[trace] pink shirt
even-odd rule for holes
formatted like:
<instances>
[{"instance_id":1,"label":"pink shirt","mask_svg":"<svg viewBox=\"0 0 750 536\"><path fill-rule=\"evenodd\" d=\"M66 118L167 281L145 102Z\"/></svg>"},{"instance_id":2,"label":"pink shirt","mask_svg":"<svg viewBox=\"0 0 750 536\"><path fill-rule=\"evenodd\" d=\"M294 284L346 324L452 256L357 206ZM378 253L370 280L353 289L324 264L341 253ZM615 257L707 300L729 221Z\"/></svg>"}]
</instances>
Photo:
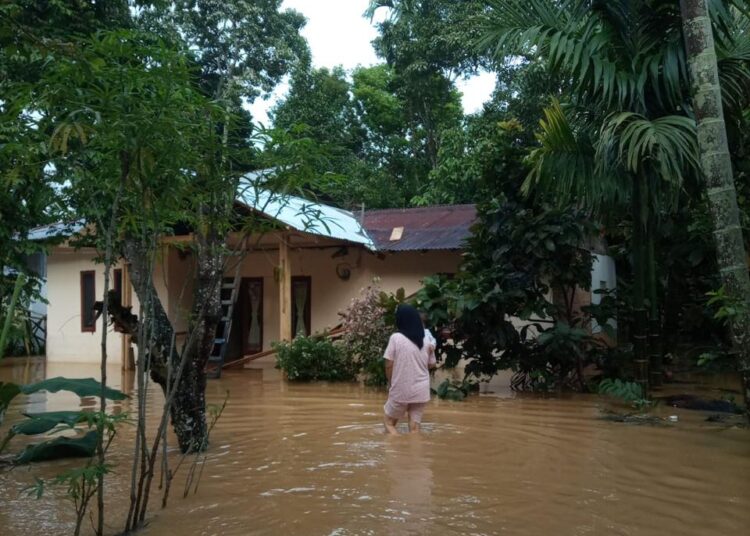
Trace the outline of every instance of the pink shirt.
<instances>
[{"instance_id":1,"label":"pink shirt","mask_svg":"<svg viewBox=\"0 0 750 536\"><path fill-rule=\"evenodd\" d=\"M419 349L415 344L401 333L395 333L390 336L389 342L384 354L385 359L393 361L393 370L388 398L393 401L404 403L422 403L430 401L430 388L429 365L435 363L434 353L429 350L433 348L425 338L423 348Z\"/></svg>"}]
</instances>

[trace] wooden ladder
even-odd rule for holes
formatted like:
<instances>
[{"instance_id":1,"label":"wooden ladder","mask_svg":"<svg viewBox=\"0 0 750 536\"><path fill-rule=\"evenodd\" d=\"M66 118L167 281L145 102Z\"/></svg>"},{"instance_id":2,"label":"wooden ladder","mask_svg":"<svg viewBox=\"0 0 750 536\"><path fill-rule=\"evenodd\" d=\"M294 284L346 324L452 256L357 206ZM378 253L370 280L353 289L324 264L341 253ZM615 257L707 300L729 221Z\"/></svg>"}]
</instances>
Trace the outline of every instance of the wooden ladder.
<instances>
[{"instance_id":1,"label":"wooden ladder","mask_svg":"<svg viewBox=\"0 0 750 536\"><path fill-rule=\"evenodd\" d=\"M217 327L214 343L208 362L209 369L206 377L214 379L220 378L230 340L234 307L238 297L241 278L238 269L234 278L228 277L223 278L220 290L221 310L221 318Z\"/></svg>"}]
</instances>

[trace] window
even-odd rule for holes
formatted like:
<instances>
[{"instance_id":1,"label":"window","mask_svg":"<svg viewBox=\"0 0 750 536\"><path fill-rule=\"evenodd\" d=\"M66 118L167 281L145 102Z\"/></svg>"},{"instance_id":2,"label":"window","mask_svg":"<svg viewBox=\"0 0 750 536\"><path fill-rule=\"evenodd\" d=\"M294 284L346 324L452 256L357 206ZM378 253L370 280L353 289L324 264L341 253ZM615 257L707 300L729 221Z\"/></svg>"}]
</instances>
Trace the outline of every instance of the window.
<instances>
[{"instance_id":1,"label":"window","mask_svg":"<svg viewBox=\"0 0 750 536\"><path fill-rule=\"evenodd\" d=\"M95 332L96 328L94 305L96 298L95 282L96 272L92 271L81 271L80 276L81 313L81 332Z\"/></svg>"},{"instance_id":2,"label":"window","mask_svg":"<svg viewBox=\"0 0 750 536\"><path fill-rule=\"evenodd\" d=\"M121 305L123 296L122 291L122 269L115 269L113 273L113 277L112 288L115 292L116 295L120 301Z\"/></svg>"},{"instance_id":3,"label":"window","mask_svg":"<svg viewBox=\"0 0 750 536\"><path fill-rule=\"evenodd\" d=\"M242 328L243 346L243 355L251 355L261 352L263 348L263 278L242 278L237 307Z\"/></svg>"},{"instance_id":4,"label":"window","mask_svg":"<svg viewBox=\"0 0 750 536\"><path fill-rule=\"evenodd\" d=\"M292 337L294 338L300 335L308 337L311 333L311 278L306 276L296 276L291 279L292 293Z\"/></svg>"}]
</instances>

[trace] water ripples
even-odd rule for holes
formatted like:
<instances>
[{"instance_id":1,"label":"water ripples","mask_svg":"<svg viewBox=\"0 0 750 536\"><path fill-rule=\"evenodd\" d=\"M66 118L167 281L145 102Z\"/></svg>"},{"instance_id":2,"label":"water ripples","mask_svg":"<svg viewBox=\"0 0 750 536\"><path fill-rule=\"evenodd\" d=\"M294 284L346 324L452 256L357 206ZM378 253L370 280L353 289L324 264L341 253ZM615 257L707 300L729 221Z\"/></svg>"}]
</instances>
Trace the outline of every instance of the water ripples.
<instances>
[{"instance_id":1,"label":"water ripples","mask_svg":"<svg viewBox=\"0 0 750 536\"><path fill-rule=\"evenodd\" d=\"M156 512L144 534L225 535L507 534L518 535L667 535L721 536L745 533L750 519L750 431L718 429L702 422L700 417L681 412L679 425L668 427L630 426L598 420L600 399L582 396L558 399L473 397L462 403L434 401L427 408L422 435L384 436L380 419L384 394L354 385L292 385L283 382L275 370L231 373L208 385L210 402L220 402L229 389L230 401L213 435L198 493L183 499L174 491L168 509ZM0 523L6 536L30 533L68 534L70 510L57 492L37 502L22 496L22 489L38 475L47 476L78 462L65 462L0 474ZM115 523L119 511L126 508L127 469L118 469L107 485ZM11 420L22 410L67 409L71 401L50 397L13 408ZM132 431L125 430L114 447L113 461L124 465L132 448ZM152 388L148 415L154 423L160 411L161 394ZM185 469L173 486L181 492ZM172 451L173 464L180 454Z\"/></svg>"}]
</instances>

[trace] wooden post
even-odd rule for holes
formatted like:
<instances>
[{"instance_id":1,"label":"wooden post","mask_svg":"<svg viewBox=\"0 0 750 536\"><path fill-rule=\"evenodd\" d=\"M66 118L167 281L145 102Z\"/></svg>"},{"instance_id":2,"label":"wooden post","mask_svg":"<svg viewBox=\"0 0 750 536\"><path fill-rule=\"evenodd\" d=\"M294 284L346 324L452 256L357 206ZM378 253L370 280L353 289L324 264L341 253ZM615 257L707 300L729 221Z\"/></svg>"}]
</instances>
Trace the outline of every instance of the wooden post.
<instances>
[{"instance_id":1,"label":"wooden post","mask_svg":"<svg viewBox=\"0 0 750 536\"><path fill-rule=\"evenodd\" d=\"M281 233L279 239L279 262L278 271L279 293L279 341L291 341L292 337L292 315L291 284L291 270L288 251L287 238L287 234Z\"/></svg>"},{"instance_id":2,"label":"wooden post","mask_svg":"<svg viewBox=\"0 0 750 536\"><path fill-rule=\"evenodd\" d=\"M132 287L130 279L129 264L126 260L122 265L122 282L121 280L122 304L123 307L129 307L133 305L132 300ZM134 370L135 366L134 361L131 357L131 336L125 333L123 333L121 337L122 341L121 354L122 370Z\"/></svg>"}]
</instances>

